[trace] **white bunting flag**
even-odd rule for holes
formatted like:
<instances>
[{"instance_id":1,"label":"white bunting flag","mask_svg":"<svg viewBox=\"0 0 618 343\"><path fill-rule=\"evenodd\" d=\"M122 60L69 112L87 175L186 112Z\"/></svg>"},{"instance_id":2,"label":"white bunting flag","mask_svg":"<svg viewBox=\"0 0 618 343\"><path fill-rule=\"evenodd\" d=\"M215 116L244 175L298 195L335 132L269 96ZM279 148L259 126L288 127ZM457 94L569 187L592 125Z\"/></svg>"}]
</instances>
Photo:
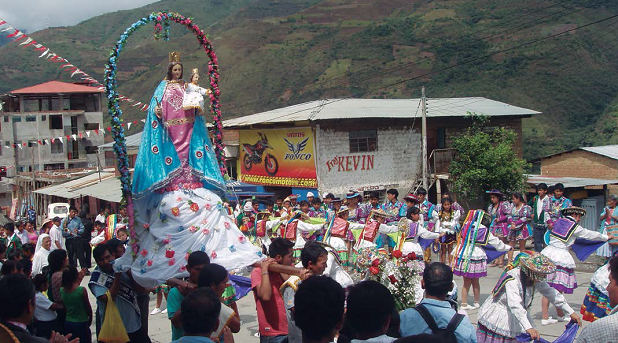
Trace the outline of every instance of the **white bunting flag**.
<instances>
[{"instance_id":1,"label":"white bunting flag","mask_svg":"<svg viewBox=\"0 0 618 343\"><path fill-rule=\"evenodd\" d=\"M86 131L87 138L88 137L90 137L91 131Z\"/></svg>"},{"instance_id":2,"label":"white bunting flag","mask_svg":"<svg viewBox=\"0 0 618 343\"><path fill-rule=\"evenodd\" d=\"M76 140L77 142L77 135L76 134L72 134L71 136L75 142Z\"/></svg>"},{"instance_id":3,"label":"white bunting flag","mask_svg":"<svg viewBox=\"0 0 618 343\"><path fill-rule=\"evenodd\" d=\"M130 121L128 124L127 122L127 128L129 131L132 124Z\"/></svg>"}]
</instances>

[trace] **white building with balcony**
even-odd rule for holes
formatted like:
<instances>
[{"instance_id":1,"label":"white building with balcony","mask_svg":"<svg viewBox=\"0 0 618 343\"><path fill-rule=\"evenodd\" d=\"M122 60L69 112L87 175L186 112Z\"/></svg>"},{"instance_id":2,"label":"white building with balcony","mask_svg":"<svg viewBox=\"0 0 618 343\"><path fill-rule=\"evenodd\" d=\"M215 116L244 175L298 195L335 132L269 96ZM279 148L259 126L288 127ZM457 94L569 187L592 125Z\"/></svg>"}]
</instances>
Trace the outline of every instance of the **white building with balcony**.
<instances>
[{"instance_id":1,"label":"white building with balcony","mask_svg":"<svg viewBox=\"0 0 618 343\"><path fill-rule=\"evenodd\" d=\"M90 169L98 167L97 146L104 143L102 123L103 123L103 92L97 88L84 85L57 81L52 81L15 90L0 96L0 177L4 178L0 186L0 207L10 206L11 199L18 199L20 203L24 200L31 204L29 191L21 188L11 179L17 175L35 175L33 186L36 182L36 172L71 169Z\"/></svg>"},{"instance_id":2,"label":"white building with balcony","mask_svg":"<svg viewBox=\"0 0 618 343\"><path fill-rule=\"evenodd\" d=\"M0 97L3 103L0 124L0 166L3 170L2 176L13 176L20 172L40 171L45 170L85 168L96 163L97 146L103 144L104 140L102 130L103 115L102 108L102 91L94 87L57 81L51 81L45 83L12 91Z\"/></svg>"}]
</instances>

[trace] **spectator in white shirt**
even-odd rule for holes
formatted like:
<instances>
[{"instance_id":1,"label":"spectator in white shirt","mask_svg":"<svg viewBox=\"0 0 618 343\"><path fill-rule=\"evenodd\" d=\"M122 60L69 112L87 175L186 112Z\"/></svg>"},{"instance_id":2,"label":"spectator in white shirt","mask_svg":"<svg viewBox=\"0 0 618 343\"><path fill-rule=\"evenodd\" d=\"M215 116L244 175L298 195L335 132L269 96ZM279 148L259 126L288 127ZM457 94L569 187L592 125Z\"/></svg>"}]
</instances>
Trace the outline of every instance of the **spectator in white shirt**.
<instances>
[{"instance_id":1,"label":"spectator in white shirt","mask_svg":"<svg viewBox=\"0 0 618 343\"><path fill-rule=\"evenodd\" d=\"M53 225L49 232L52 242L50 251L52 251L58 249L66 249L65 246L65 240L62 234L62 232L60 228L61 219L58 217L54 217L52 220Z\"/></svg>"},{"instance_id":2,"label":"spectator in white shirt","mask_svg":"<svg viewBox=\"0 0 618 343\"><path fill-rule=\"evenodd\" d=\"M26 222L24 221L18 221L16 224L16 228L17 228L16 232L15 232L22 242L22 245L30 242L28 235L28 231L25 228Z\"/></svg>"},{"instance_id":3,"label":"spectator in white shirt","mask_svg":"<svg viewBox=\"0 0 618 343\"><path fill-rule=\"evenodd\" d=\"M49 298L44 294L42 294L48 290L48 280L46 276L42 274L38 274L34 278L33 282L36 289L35 304L36 305L34 314L37 336L49 339L51 335L52 330L59 332L61 327L58 325L56 309L60 308L60 305L49 300Z\"/></svg>"},{"instance_id":4,"label":"spectator in white shirt","mask_svg":"<svg viewBox=\"0 0 618 343\"><path fill-rule=\"evenodd\" d=\"M97 216L96 215L95 222L96 222L99 221L97 222L105 223L106 221L105 209L100 209Z\"/></svg>"}]
</instances>

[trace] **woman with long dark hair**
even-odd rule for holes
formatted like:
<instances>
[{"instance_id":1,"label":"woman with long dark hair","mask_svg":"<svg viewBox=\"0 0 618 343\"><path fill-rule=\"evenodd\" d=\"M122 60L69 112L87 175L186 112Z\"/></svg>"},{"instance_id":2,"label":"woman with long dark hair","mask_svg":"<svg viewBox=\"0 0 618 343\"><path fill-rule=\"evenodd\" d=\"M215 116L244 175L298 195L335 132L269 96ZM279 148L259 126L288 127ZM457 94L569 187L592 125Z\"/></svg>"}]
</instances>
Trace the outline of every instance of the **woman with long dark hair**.
<instances>
[{"instance_id":1,"label":"woman with long dark hair","mask_svg":"<svg viewBox=\"0 0 618 343\"><path fill-rule=\"evenodd\" d=\"M66 311L63 304L60 290L62 286L62 274L64 270L68 265L69 262L66 250L62 249L58 249L49 253L48 258L48 278L49 282L48 297L51 301L62 307L56 311L58 315L58 322L61 328L64 326L64 322L66 315Z\"/></svg>"}]
</instances>

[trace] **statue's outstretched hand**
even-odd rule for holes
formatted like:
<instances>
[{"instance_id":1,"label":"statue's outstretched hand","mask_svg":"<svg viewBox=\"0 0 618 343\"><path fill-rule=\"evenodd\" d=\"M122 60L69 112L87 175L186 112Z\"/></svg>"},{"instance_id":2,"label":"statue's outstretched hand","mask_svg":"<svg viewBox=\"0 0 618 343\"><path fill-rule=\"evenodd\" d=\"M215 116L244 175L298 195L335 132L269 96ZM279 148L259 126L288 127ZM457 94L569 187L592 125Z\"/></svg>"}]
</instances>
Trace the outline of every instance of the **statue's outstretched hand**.
<instances>
[{"instance_id":1,"label":"statue's outstretched hand","mask_svg":"<svg viewBox=\"0 0 618 343\"><path fill-rule=\"evenodd\" d=\"M156 116L160 119L162 118L162 108L160 106L156 106L154 112Z\"/></svg>"}]
</instances>

